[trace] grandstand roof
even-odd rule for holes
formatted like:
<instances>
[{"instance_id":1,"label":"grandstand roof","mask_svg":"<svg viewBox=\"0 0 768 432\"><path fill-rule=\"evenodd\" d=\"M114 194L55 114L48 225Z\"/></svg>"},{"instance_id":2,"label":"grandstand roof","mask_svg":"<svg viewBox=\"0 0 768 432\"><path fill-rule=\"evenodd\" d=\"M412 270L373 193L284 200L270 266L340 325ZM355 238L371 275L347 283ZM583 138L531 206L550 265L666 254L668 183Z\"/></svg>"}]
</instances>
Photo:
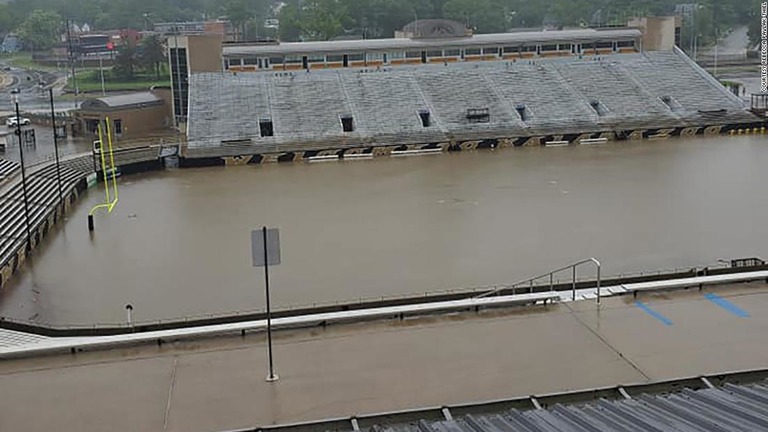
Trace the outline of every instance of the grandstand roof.
<instances>
[{"instance_id":1,"label":"grandstand roof","mask_svg":"<svg viewBox=\"0 0 768 432\"><path fill-rule=\"evenodd\" d=\"M614 29L606 30L583 29L579 30L545 31L507 33L493 34L480 34L469 37L412 39L404 38L358 40L346 41L294 42L263 45L242 45L224 46L224 57L252 55L285 54L315 52L361 51L406 49L416 49L449 46L453 43L463 46L482 45L495 45L529 43L542 43L564 41L578 43L584 41L598 41L603 39L622 38L637 38L641 36L641 32L636 29Z\"/></svg>"}]
</instances>

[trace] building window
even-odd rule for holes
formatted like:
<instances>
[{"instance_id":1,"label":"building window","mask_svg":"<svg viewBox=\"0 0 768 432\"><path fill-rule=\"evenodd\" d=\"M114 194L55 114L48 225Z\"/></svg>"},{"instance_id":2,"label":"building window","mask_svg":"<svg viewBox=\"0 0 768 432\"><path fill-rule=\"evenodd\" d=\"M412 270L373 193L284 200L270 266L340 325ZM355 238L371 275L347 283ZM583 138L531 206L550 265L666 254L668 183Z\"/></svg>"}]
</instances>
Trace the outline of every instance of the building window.
<instances>
[{"instance_id":1,"label":"building window","mask_svg":"<svg viewBox=\"0 0 768 432\"><path fill-rule=\"evenodd\" d=\"M380 52L372 52L366 54L367 61L380 62L385 61L384 58L385 54Z\"/></svg>"},{"instance_id":2,"label":"building window","mask_svg":"<svg viewBox=\"0 0 768 432\"><path fill-rule=\"evenodd\" d=\"M481 49L479 48L469 48L465 49L465 54L468 55L480 55L481 53Z\"/></svg>"},{"instance_id":3,"label":"building window","mask_svg":"<svg viewBox=\"0 0 768 432\"><path fill-rule=\"evenodd\" d=\"M494 55L498 55L499 51L499 48L497 47L487 47L482 49L484 55L488 55L492 54Z\"/></svg>"},{"instance_id":4,"label":"building window","mask_svg":"<svg viewBox=\"0 0 768 432\"><path fill-rule=\"evenodd\" d=\"M258 63L258 62L257 58L246 58L244 59L243 60L243 65L257 65Z\"/></svg>"},{"instance_id":5,"label":"building window","mask_svg":"<svg viewBox=\"0 0 768 432\"><path fill-rule=\"evenodd\" d=\"M557 45L544 45L541 47L541 51L548 52L557 51Z\"/></svg>"},{"instance_id":6,"label":"building window","mask_svg":"<svg viewBox=\"0 0 768 432\"><path fill-rule=\"evenodd\" d=\"M443 57L443 51L441 50L430 50L425 54L430 58L438 58Z\"/></svg>"},{"instance_id":7,"label":"building window","mask_svg":"<svg viewBox=\"0 0 768 432\"><path fill-rule=\"evenodd\" d=\"M447 57L459 57L461 52L461 50L459 49L448 49L444 51L444 56Z\"/></svg>"},{"instance_id":8,"label":"building window","mask_svg":"<svg viewBox=\"0 0 768 432\"><path fill-rule=\"evenodd\" d=\"M294 56L286 56L285 59L285 64L301 64L303 61L303 56L298 56L292 55Z\"/></svg>"},{"instance_id":9,"label":"building window","mask_svg":"<svg viewBox=\"0 0 768 432\"><path fill-rule=\"evenodd\" d=\"M92 134L96 134L98 129L99 124L99 120L89 119L85 121L85 123L86 131Z\"/></svg>"},{"instance_id":10,"label":"building window","mask_svg":"<svg viewBox=\"0 0 768 432\"><path fill-rule=\"evenodd\" d=\"M325 63L325 56L321 54L317 54L313 55L309 55L308 58L308 62L311 63Z\"/></svg>"},{"instance_id":11,"label":"building window","mask_svg":"<svg viewBox=\"0 0 768 432\"><path fill-rule=\"evenodd\" d=\"M169 52L171 63L171 74L173 94L174 112L177 122L186 120L188 105L188 80L187 57L187 50L184 48L171 48Z\"/></svg>"},{"instance_id":12,"label":"building window","mask_svg":"<svg viewBox=\"0 0 768 432\"><path fill-rule=\"evenodd\" d=\"M407 53L406 51L405 57L410 59L417 58L421 58L421 52L419 51L408 51Z\"/></svg>"},{"instance_id":13,"label":"building window","mask_svg":"<svg viewBox=\"0 0 768 432\"><path fill-rule=\"evenodd\" d=\"M113 123L114 123L114 133L119 135L123 133L122 121L120 119L116 119Z\"/></svg>"}]
</instances>

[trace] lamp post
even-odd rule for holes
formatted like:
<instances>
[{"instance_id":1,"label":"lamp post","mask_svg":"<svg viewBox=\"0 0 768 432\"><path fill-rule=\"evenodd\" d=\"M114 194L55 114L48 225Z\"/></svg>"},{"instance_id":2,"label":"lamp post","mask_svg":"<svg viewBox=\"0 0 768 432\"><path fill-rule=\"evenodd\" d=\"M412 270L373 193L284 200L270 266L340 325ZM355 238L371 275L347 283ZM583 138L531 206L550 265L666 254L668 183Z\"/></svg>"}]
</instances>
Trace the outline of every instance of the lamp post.
<instances>
[{"instance_id":1,"label":"lamp post","mask_svg":"<svg viewBox=\"0 0 768 432\"><path fill-rule=\"evenodd\" d=\"M16 133L18 137L22 180L23 202L24 203L25 217L27 251L31 250L30 220L29 215L28 197L26 183L26 172L24 160L24 153L21 130L21 119L20 115L18 95L14 94L12 98L14 105L15 103L16 123L17 128Z\"/></svg>"},{"instance_id":2,"label":"lamp post","mask_svg":"<svg viewBox=\"0 0 768 432\"><path fill-rule=\"evenodd\" d=\"M53 132L54 147L55 153L56 168L58 188L59 199L59 203L61 206L63 213L65 210L63 203L63 196L61 179L60 164L58 144L58 136L56 124L55 108L54 107L53 90L51 87L49 90L51 113L51 117Z\"/></svg>"}]
</instances>

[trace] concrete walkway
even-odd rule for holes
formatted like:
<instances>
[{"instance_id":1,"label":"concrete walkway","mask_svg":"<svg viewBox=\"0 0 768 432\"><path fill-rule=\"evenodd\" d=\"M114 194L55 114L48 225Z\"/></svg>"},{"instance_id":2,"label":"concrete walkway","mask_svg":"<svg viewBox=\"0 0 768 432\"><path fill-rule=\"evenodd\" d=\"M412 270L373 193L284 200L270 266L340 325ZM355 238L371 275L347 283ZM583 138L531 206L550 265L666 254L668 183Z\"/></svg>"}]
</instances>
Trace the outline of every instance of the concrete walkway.
<instances>
[{"instance_id":1,"label":"concrete walkway","mask_svg":"<svg viewBox=\"0 0 768 432\"><path fill-rule=\"evenodd\" d=\"M47 431L147 430L210 431L457 403L658 380L768 366L768 345L763 343L768 326L768 287L763 282L673 293L641 294L638 304L629 296L607 298L600 311L591 301L466 314L280 332L275 341L275 359L280 380L271 384L264 381L267 371L265 349L262 335L192 341L174 344L0 362L0 430Z\"/></svg>"}]
</instances>

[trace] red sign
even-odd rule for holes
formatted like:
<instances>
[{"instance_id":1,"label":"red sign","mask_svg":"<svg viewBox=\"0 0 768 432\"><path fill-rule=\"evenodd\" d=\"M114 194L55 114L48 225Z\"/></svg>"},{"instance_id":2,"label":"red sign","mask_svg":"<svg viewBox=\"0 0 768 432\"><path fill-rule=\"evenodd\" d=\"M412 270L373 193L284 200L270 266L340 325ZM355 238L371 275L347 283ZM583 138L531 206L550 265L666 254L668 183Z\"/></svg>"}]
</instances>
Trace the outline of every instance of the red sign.
<instances>
[{"instance_id":1,"label":"red sign","mask_svg":"<svg viewBox=\"0 0 768 432\"><path fill-rule=\"evenodd\" d=\"M114 49L114 45L113 42L109 41L110 42L107 42L106 48L111 51Z\"/></svg>"}]
</instances>

